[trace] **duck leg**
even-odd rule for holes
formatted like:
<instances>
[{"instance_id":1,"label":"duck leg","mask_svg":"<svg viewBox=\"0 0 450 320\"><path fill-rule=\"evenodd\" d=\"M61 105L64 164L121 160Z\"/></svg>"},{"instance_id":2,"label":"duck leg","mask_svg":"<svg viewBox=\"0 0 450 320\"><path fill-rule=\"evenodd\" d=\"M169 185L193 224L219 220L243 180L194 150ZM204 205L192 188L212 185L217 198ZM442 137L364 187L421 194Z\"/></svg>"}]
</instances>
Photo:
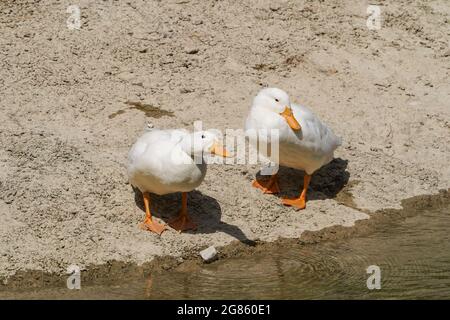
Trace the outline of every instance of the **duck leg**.
<instances>
[{"instance_id":1,"label":"duck leg","mask_svg":"<svg viewBox=\"0 0 450 320\"><path fill-rule=\"evenodd\" d=\"M182 196L182 207L180 213L176 218L169 222L169 224L171 227L179 232L192 229L194 230L198 227L197 226L192 220L189 216L187 210L187 193L183 191Z\"/></svg>"},{"instance_id":2,"label":"duck leg","mask_svg":"<svg viewBox=\"0 0 450 320\"><path fill-rule=\"evenodd\" d=\"M253 187L257 188L262 190L264 194L271 194L280 193L280 189L278 183L278 176L277 174L273 174L267 182L262 182L255 179L252 184Z\"/></svg>"},{"instance_id":3,"label":"duck leg","mask_svg":"<svg viewBox=\"0 0 450 320\"><path fill-rule=\"evenodd\" d=\"M150 196L148 192L144 192L143 195L144 203L146 212L146 216L144 221L141 225L142 230L147 230L156 233L160 235L166 230L166 226L163 224L158 223L157 221L152 218L152 215L150 209Z\"/></svg>"},{"instance_id":4,"label":"duck leg","mask_svg":"<svg viewBox=\"0 0 450 320\"><path fill-rule=\"evenodd\" d=\"M298 198L291 199L285 198L282 199L282 203L287 206L293 206L299 209L304 209L306 206L306 195L309 184L312 176L305 173L304 178L303 190Z\"/></svg>"}]
</instances>

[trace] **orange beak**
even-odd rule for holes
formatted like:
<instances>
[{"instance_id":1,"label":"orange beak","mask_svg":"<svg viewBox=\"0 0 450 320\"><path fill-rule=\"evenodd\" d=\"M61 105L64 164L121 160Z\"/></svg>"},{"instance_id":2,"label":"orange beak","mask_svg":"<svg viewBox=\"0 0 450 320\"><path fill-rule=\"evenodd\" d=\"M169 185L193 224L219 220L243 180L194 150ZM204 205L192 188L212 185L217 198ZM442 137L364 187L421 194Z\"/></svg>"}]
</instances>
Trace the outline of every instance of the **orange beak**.
<instances>
[{"instance_id":1,"label":"orange beak","mask_svg":"<svg viewBox=\"0 0 450 320\"><path fill-rule=\"evenodd\" d=\"M218 155L224 157L230 157L230 155L226 148L220 143L219 142L215 142L212 146L210 150L211 154Z\"/></svg>"},{"instance_id":2,"label":"orange beak","mask_svg":"<svg viewBox=\"0 0 450 320\"><path fill-rule=\"evenodd\" d=\"M286 107L285 110L279 115L283 116L290 127L292 129L295 131L297 130L301 130L301 127L299 123L295 118L290 107Z\"/></svg>"}]
</instances>

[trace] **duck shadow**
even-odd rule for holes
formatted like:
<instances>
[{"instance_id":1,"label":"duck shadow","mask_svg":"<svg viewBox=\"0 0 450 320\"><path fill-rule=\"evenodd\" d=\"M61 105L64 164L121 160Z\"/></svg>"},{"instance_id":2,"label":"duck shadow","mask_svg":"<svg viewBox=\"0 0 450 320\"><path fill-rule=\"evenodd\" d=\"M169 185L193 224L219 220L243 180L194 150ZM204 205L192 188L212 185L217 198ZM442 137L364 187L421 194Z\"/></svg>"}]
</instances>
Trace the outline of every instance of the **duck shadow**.
<instances>
[{"instance_id":1,"label":"duck shadow","mask_svg":"<svg viewBox=\"0 0 450 320\"><path fill-rule=\"evenodd\" d=\"M222 213L221 206L217 200L196 190L194 190L188 193L188 213L197 225L197 230L192 230L184 231L184 233L201 234L209 234L219 232L225 233L235 238L245 244L252 246L256 244L253 240L248 239L244 232L239 227L221 221ZM151 209L152 215L161 219L167 224L178 215L181 208L181 193L174 193L160 196L151 193ZM133 188L135 195L135 203L144 213L145 211L142 194L137 188Z\"/></svg>"},{"instance_id":2,"label":"duck shadow","mask_svg":"<svg viewBox=\"0 0 450 320\"><path fill-rule=\"evenodd\" d=\"M307 193L307 201L330 199L336 198L338 194L347 184L351 174L346 170L349 162L340 158L335 158L329 163L318 170L313 175ZM280 166L278 173L281 192L275 196L280 197L290 197L288 198L298 197L300 192L303 187L303 182L304 172L296 169ZM264 181L268 179L268 176L262 176L259 171L255 179Z\"/></svg>"}]
</instances>

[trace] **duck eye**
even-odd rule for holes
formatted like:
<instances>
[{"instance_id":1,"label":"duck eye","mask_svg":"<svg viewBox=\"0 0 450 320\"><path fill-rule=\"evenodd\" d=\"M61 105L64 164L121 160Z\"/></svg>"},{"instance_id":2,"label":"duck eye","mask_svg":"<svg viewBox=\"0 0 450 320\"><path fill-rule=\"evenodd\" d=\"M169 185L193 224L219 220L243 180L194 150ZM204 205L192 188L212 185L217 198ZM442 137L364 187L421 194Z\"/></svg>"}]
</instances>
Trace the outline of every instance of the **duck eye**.
<instances>
[{"instance_id":1,"label":"duck eye","mask_svg":"<svg viewBox=\"0 0 450 320\"><path fill-rule=\"evenodd\" d=\"M276 100L274 101L279 102L279 99L277 98L274 99Z\"/></svg>"},{"instance_id":2,"label":"duck eye","mask_svg":"<svg viewBox=\"0 0 450 320\"><path fill-rule=\"evenodd\" d=\"M202 135L201 138L204 139L205 139L205 135Z\"/></svg>"}]
</instances>

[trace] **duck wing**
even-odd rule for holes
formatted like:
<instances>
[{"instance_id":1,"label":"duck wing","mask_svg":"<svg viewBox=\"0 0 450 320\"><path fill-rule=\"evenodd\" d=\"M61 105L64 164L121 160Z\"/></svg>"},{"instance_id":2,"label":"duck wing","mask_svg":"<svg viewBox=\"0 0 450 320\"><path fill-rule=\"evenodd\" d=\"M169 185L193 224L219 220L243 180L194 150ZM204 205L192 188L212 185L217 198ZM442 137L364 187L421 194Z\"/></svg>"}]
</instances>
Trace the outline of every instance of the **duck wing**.
<instances>
[{"instance_id":1,"label":"duck wing","mask_svg":"<svg viewBox=\"0 0 450 320\"><path fill-rule=\"evenodd\" d=\"M307 107L292 103L291 106L295 117L299 122L302 128L301 133L302 135L301 144L306 144L313 148L317 152L326 154L331 153L339 146L342 144L342 139L334 134L334 131L325 124Z\"/></svg>"},{"instance_id":2,"label":"duck wing","mask_svg":"<svg viewBox=\"0 0 450 320\"><path fill-rule=\"evenodd\" d=\"M148 147L159 142L166 142L170 141L171 136L169 132L162 130L152 130L146 132L140 137L138 139L132 147L129 152L128 156L128 160L129 166L134 165L146 151Z\"/></svg>"}]
</instances>

